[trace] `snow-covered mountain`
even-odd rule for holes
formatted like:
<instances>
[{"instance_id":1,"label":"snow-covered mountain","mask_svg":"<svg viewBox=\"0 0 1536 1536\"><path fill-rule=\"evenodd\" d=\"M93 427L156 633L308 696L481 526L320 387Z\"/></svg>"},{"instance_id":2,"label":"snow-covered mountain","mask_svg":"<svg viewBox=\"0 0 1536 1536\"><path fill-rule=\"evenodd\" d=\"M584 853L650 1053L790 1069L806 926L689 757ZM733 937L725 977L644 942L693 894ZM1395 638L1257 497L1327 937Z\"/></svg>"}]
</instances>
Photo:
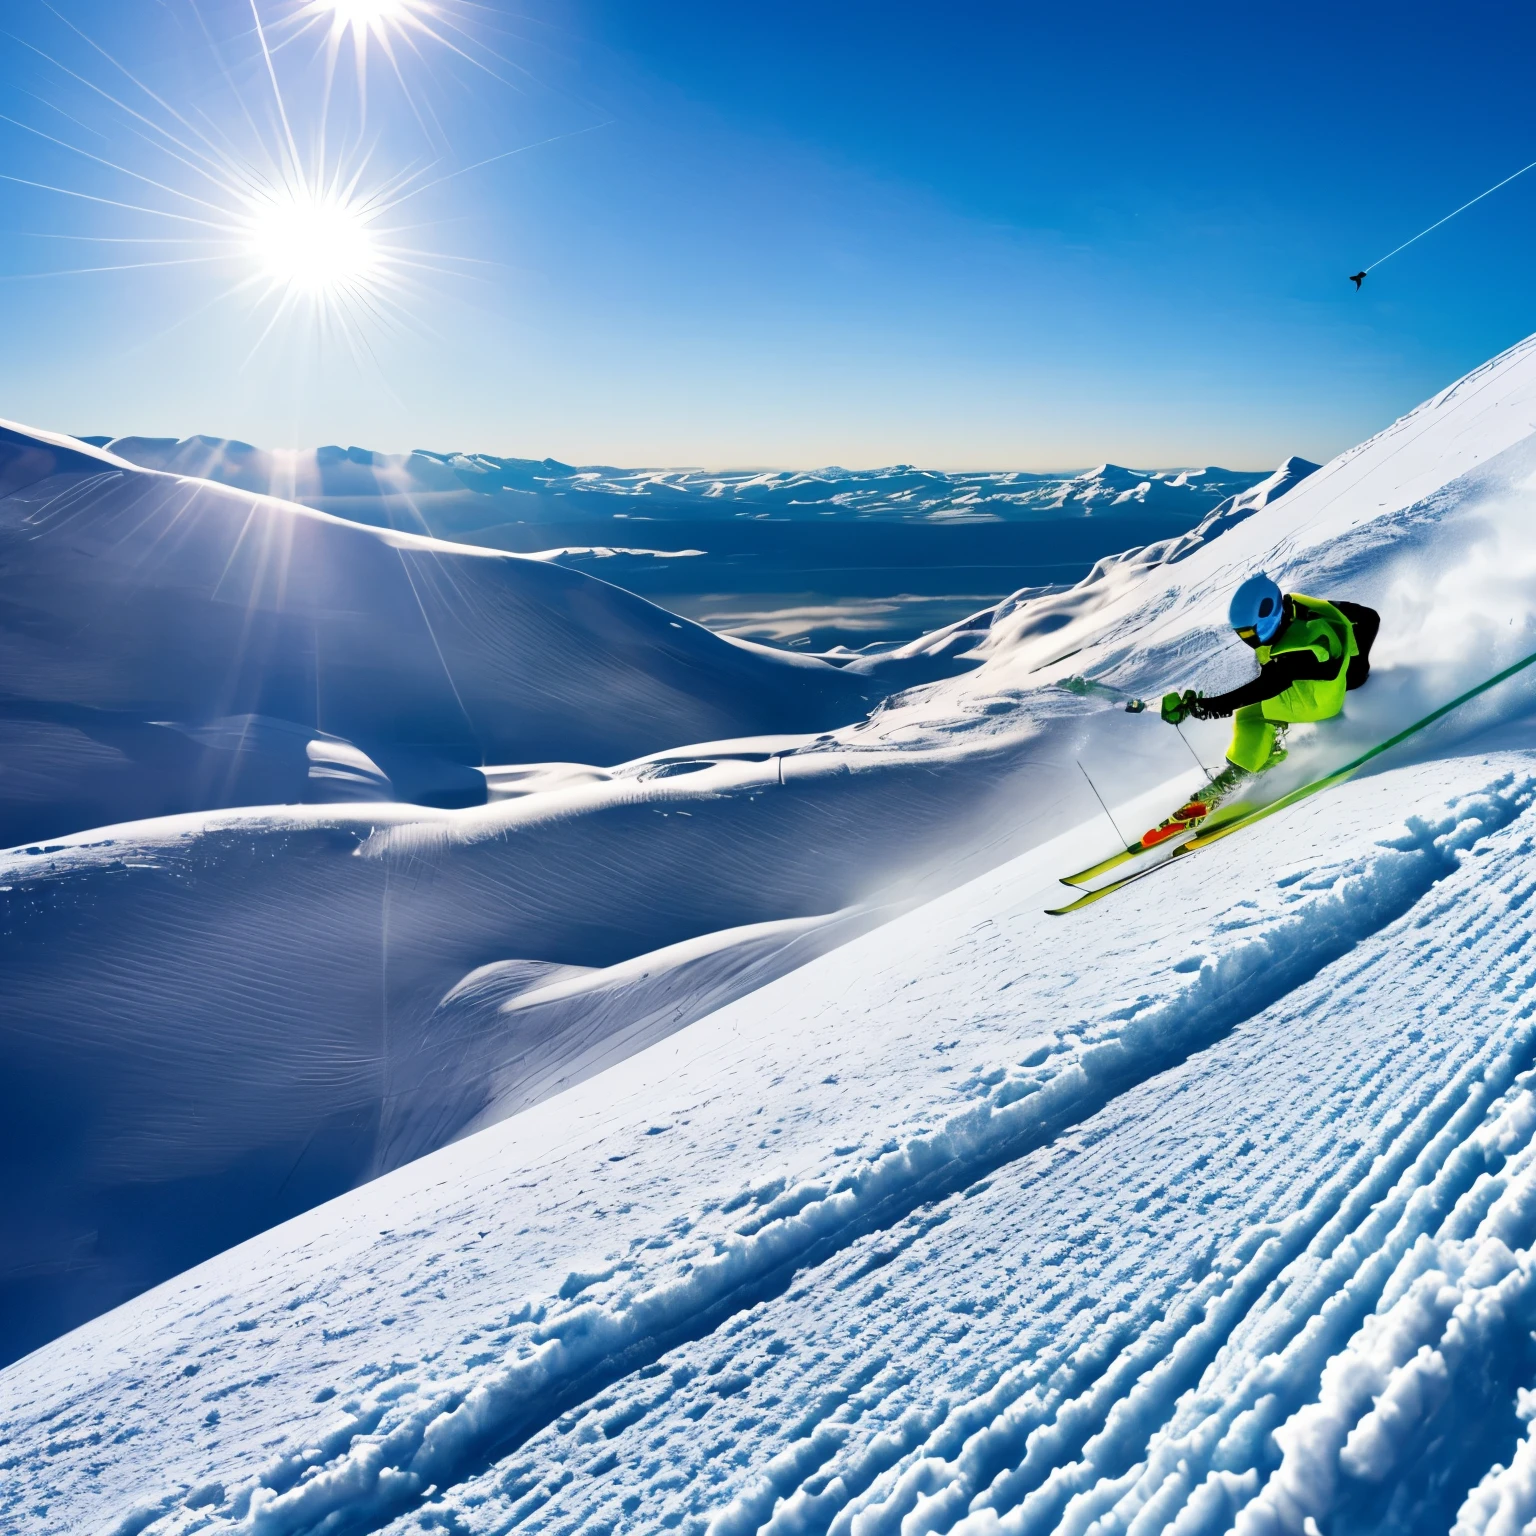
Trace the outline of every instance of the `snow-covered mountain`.
<instances>
[{"instance_id":1,"label":"snow-covered mountain","mask_svg":"<svg viewBox=\"0 0 1536 1536\"><path fill-rule=\"evenodd\" d=\"M1536 682L1527 670L1339 788L1068 920L1044 916L1057 880L1169 806L1222 751L1219 725L1176 731L1061 684L1080 676L1136 694L1225 683L1249 662L1222 622L1233 581L1262 566L1291 588L1368 601L1385 615L1370 682L1335 724L1297 733L1276 787L1305 780L1536 649L1536 337L1251 512L1103 568L1072 592L1020 597L941 642L980 664L829 730L666 749L615 767L513 764L484 775L500 799L463 810L366 805L217 812L89 833L2 858L8 1126L6 1253L25 1240L34 1297L104 1272L141 1235L151 1272L178 1220L281 1206L288 1179L390 1167L390 1147L436 1149L189 1270L0 1371L9 1519L20 1528L178 1532L682 1530L696 1532L1520 1531L1536 1511L1536 1453L1526 1427L1536 1378L1536 1036L1529 1019Z\"/></svg>"},{"instance_id":2,"label":"snow-covered mountain","mask_svg":"<svg viewBox=\"0 0 1536 1536\"><path fill-rule=\"evenodd\" d=\"M1176 564L1294 488L1318 467L1293 456L1249 490L1221 501L1194 529L1173 538L1157 541L1102 558L1081 581L1060 592L1050 589L1023 589L991 607L899 646L870 648L870 654L852 663L852 671L875 674L887 667L909 664L917 658L980 658L996 648L992 632L995 623L1016 641L1025 634L1048 634L1097 609L1155 567ZM1027 607L1027 616L1014 617Z\"/></svg>"},{"instance_id":3,"label":"snow-covered mountain","mask_svg":"<svg viewBox=\"0 0 1536 1536\"><path fill-rule=\"evenodd\" d=\"M90 440L141 466L290 500L365 524L547 558L621 586L722 633L817 651L879 643L887 649L954 621L1024 585L1071 583L1103 555L1188 532L1214 509L1252 493L1262 474L1213 469L1142 471L1107 465L1080 475L945 474L902 466L867 471L737 472L568 466L554 461L433 453L386 455L359 448L271 451L216 438L128 438Z\"/></svg>"},{"instance_id":4,"label":"snow-covered mountain","mask_svg":"<svg viewBox=\"0 0 1536 1536\"><path fill-rule=\"evenodd\" d=\"M83 828L100 861L64 881L95 917L73 929L19 896L0 940L13 957L4 997L17 1041L0 1110L91 1103L75 1153L38 1172L24 1143L10 1165L34 1196L0 1225L0 1350L13 1353L224 1247L559 1087L875 921L881 909L998 858L997 806L1019 772L1042 771L1010 741L936 747L915 783L903 754L861 755L857 781L823 729L859 720L894 687L976 664L920 654L845 667L725 640L547 558L525 559L368 527L248 492L133 466L102 450L12 426L0 428L0 586L12 616L0 634L0 833L30 869L67 852ZM272 803L353 809L263 811L120 831L132 819ZM483 823L427 810L495 805ZM509 1038L503 1020L514 996L520 1030Z\"/></svg>"},{"instance_id":5,"label":"snow-covered mountain","mask_svg":"<svg viewBox=\"0 0 1536 1536\"><path fill-rule=\"evenodd\" d=\"M138 437L84 439L136 465L284 498L344 514L368 513L368 502L412 501L422 516L462 531L504 518L565 521L613 516L687 518L736 517L794 518L853 517L893 520L1011 519L1140 512L1182 515L1194 524L1223 500L1252 489L1265 475L1212 467L1140 471L1107 463L1082 473L1051 475L1015 471L946 473L901 465L867 470L735 471L574 466L555 461L422 451L400 456L335 445L312 450L265 450L237 441L200 436L180 440Z\"/></svg>"},{"instance_id":6,"label":"snow-covered mountain","mask_svg":"<svg viewBox=\"0 0 1536 1536\"><path fill-rule=\"evenodd\" d=\"M0 845L46 838L110 821L239 804L396 798L441 806L485 802L484 764L557 760L610 764L685 741L764 732L818 730L863 716L875 693L824 663L722 638L607 584L560 565L378 529L238 490L139 469L103 451L0 423L0 589L7 615L0 632Z\"/></svg>"}]
</instances>

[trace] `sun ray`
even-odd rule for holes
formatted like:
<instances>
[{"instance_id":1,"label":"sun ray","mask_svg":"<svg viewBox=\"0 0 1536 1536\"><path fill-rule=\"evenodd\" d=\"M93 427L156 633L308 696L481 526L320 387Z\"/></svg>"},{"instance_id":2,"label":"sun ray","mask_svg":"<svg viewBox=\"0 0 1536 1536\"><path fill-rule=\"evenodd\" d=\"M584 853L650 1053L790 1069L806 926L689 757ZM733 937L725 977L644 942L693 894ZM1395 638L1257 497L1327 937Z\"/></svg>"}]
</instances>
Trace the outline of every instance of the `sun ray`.
<instances>
[{"instance_id":1,"label":"sun ray","mask_svg":"<svg viewBox=\"0 0 1536 1536\"><path fill-rule=\"evenodd\" d=\"M289 151L292 157L292 166L296 173L301 169L301 159L282 96L266 35L255 0L249 0L252 15L263 58Z\"/></svg>"},{"instance_id":2,"label":"sun ray","mask_svg":"<svg viewBox=\"0 0 1536 1536\"><path fill-rule=\"evenodd\" d=\"M463 77L462 63L510 86L486 61L509 63L476 36L475 8L462 0L250 0L220 9L182 0L196 21L181 33L211 55L194 94L177 94L131 52L120 57L60 11L65 0L40 0L40 7L69 33L69 46L16 39L52 74L62 105L17 89L33 103L20 117L0 113L0 123L49 148L79 166L28 176L0 171L0 183L60 196L118 222L95 231L7 231L15 238L51 238L105 246L87 266L11 274L14 281L173 269L228 273L214 298L188 288L192 314L233 301L248 309L255 341L247 363L282 329L306 330L317 346L382 370L373 342L421 330L423 302L448 279L491 281L507 264L428 249L418 230L447 230L451 219L398 217L401 205L510 157L603 127L605 122L535 140L455 168L445 125L455 120L432 105L443 79ZM415 138L408 117L365 123L370 72L375 96L399 93L420 130L423 152L400 164L400 127ZM357 94L346 91L341 56L349 48L356 58ZM139 233L139 220L176 223L175 232ZM321 42L319 49L293 48L300 36Z\"/></svg>"},{"instance_id":3,"label":"sun ray","mask_svg":"<svg viewBox=\"0 0 1536 1536\"><path fill-rule=\"evenodd\" d=\"M107 136L100 131L68 113L54 103L29 91L21 90L20 94L36 102L47 110L60 116L77 128L98 138L105 140Z\"/></svg>"},{"instance_id":4,"label":"sun ray","mask_svg":"<svg viewBox=\"0 0 1536 1536\"><path fill-rule=\"evenodd\" d=\"M492 69L466 49L453 42L441 33L429 28L423 28L438 44L508 88L520 92L521 88ZM482 43L481 47L499 62L530 78L530 73ZM439 22L446 30L454 32L468 41L473 40L470 33L454 24L444 16Z\"/></svg>"},{"instance_id":5,"label":"sun ray","mask_svg":"<svg viewBox=\"0 0 1536 1536\"><path fill-rule=\"evenodd\" d=\"M178 258L161 261L105 265L72 269L51 270L42 272L7 274L0 275L0 282L26 281L104 273L211 263L223 259L215 255L206 255L201 257Z\"/></svg>"},{"instance_id":6,"label":"sun ray","mask_svg":"<svg viewBox=\"0 0 1536 1536\"><path fill-rule=\"evenodd\" d=\"M239 162L223 151L196 128L188 123L188 129L208 146L212 155L204 154L100 86L29 43L22 44L67 77L77 82L129 117L128 131L223 190L228 191L229 179L239 181L241 172ZM144 87L103 49L96 45L96 50L153 100L160 101L155 94ZM143 125L155 137L149 137L135 127L135 123ZM88 153L73 146L65 145L78 153ZM29 132L41 131L18 123ZM185 121L173 112L178 121Z\"/></svg>"},{"instance_id":7,"label":"sun ray","mask_svg":"<svg viewBox=\"0 0 1536 1536\"><path fill-rule=\"evenodd\" d=\"M215 59L230 96L236 103L250 133L251 141L259 143L261 139L260 131L243 95L239 90L204 16L197 0L186 0L199 25L211 53Z\"/></svg>"},{"instance_id":8,"label":"sun ray","mask_svg":"<svg viewBox=\"0 0 1536 1536\"><path fill-rule=\"evenodd\" d=\"M218 205L134 171L43 131L0 113L0 122L4 122L113 171L153 187L172 196L178 197L214 211L220 211Z\"/></svg>"},{"instance_id":9,"label":"sun ray","mask_svg":"<svg viewBox=\"0 0 1536 1536\"><path fill-rule=\"evenodd\" d=\"M122 210L196 224L206 228L224 230L226 226L215 224L211 221L188 215L103 197L56 185L31 180L0 172L0 180L27 187L50 192L67 197L112 207Z\"/></svg>"},{"instance_id":10,"label":"sun ray","mask_svg":"<svg viewBox=\"0 0 1536 1536\"><path fill-rule=\"evenodd\" d=\"M202 134L156 93L142 83L111 54L59 13L47 0L41 0L45 7L144 94L153 101L190 132L203 139ZM197 154L195 150L177 140L162 127L115 98L109 93L50 58L50 63L104 97L154 131L179 144L188 154ZM210 149L217 153L216 146L204 139ZM29 44L24 44L35 52L43 52Z\"/></svg>"}]
</instances>

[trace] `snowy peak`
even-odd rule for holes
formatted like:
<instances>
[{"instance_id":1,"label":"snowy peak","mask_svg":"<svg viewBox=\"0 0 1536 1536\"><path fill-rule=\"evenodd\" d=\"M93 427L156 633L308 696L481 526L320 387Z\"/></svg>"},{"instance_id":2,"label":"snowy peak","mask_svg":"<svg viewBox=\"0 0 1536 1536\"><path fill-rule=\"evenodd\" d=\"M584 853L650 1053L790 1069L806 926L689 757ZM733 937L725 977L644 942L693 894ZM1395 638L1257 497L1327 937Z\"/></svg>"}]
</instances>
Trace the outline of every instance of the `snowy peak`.
<instances>
[{"instance_id":1,"label":"snowy peak","mask_svg":"<svg viewBox=\"0 0 1536 1536\"><path fill-rule=\"evenodd\" d=\"M1257 510L1270 504L1320 468L1317 464L1294 455L1285 460L1270 476L1232 498L1230 510ZM1217 511L1229 510L1224 503Z\"/></svg>"},{"instance_id":2,"label":"snowy peak","mask_svg":"<svg viewBox=\"0 0 1536 1536\"><path fill-rule=\"evenodd\" d=\"M1012 643L1050 635L1096 612L1130 583L1158 567L1176 565L1289 492L1319 467L1293 455L1268 476L1244 491L1226 497L1190 531L1101 558L1083 579L1066 590L1046 587L1021 589L999 603L894 650L895 658L983 656L991 652L1005 632ZM1087 487L1113 489L1116 480L1132 473L1107 464L1082 479ZM1226 476L1228 471L1180 472L1193 477ZM1149 482L1141 482L1133 491L1149 491Z\"/></svg>"},{"instance_id":3,"label":"snowy peak","mask_svg":"<svg viewBox=\"0 0 1536 1536\"><path fill-rule=\"evenodd\" d=\"M1210 468L1146 471L1105 463L1085 473L1018 493L1017 504L1060 512L1078 511L1086 515L1125 514L1133 512L1187 512L1197 520L1223 500L1246 491L1265 478L1261 474Z\"/></svg>"},{"instance_id":4,"label":"snowy peak","mask_svg":"<svg viewBox=\"0 0 1536 1536\"><path fill-rule=\"evenodd\" d=\"M832 466L811 470L710 471L691 468L628 468L600 465L574 466L558 461L418 450L400 456L335 445L312 450L268 450L217 438L99 438L89 441L134 464L291 499L372 521L384 520L367 506L412 497L430 509L454 501L478 507L482 525L511 515L519 520L627 516L682 518L765 517L779 519L857 518L913 521L1000 520L1143 514L1185 516L1192 526L1225 499L1245 493L1266 479L1263 473L1214 467L1142 470L1107 463L1085 472L1053 475L1023 471L942 472L904 464L861 470Z\"/></svg>"}]
</instances>

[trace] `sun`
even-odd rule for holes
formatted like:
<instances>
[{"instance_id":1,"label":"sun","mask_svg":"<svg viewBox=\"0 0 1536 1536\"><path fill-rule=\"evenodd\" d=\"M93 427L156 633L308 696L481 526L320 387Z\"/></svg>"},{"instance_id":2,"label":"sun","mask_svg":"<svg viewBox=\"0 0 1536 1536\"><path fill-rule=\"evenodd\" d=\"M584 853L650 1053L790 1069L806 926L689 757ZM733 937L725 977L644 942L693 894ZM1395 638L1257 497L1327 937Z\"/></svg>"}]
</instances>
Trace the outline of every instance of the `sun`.
<instances>
[{"instance_id":1,"label":"sun","mask_svg":"<svg viewBox=\"0 0 1536 1536\"><path fill-rule=\"evenodd\" d=\"M310 0L310 7L313 12L330 13L338 24L356 26L405 19L414 8L412 0Z\"/></svg>"},{"instance_id":2,"label":"sun","mask_svg":"<svg viewBox=\"0 0 1536 1536\"><path fill-rule=\"evenodd\" d=\"M375 291L383 274L384 256L372 227L373 209L369 204L348 199L343 193L322 194L307 188L283 187L253 202L248 212L246 239L260 276L285 296L323 301L361 298Z\"/></svg>"},{"instance_id":3,"label":"sun","mask_svg":"<svg viewBox=\"0 0 1536 1536\"><path fill-rule=\"evenodd\" d=\"M281 326L308 325L327 346L343 340L357 359L370 352L372 336L410 328L427 279L461 276L472 259L415 247L401 238L431 223L425 214L403 225L395 216L405 203L485 162L435 174L435 159L388 168L389 144L366 132L366 84L377 59L386 63L413 109L407 67L439 49L493 75L471 34L455 18L477 0L243 0L231 9L243 13L253 41L241 70L227 69L211 33L212 60L234 97L226 121L173 105L70 23L70 28L139 93L128 102L60 63L59 72L111 110L102 139L150 150L154 159L121 164L52 131L15 125L132 182L118 198L39 180L22 183L160 223L158 233L62 234L58 237L140 247L150 259L112 260L37 275L71 276L149 268L203 269L230 283L187 317L234 298L265 318L251 355ZM356 47L356 93L333 89L349 37ZM413 114L435 148L443 135L431 108ZM347 109L355 120L346 134L330 131L330 117ZM292 46L303 35L324 40L320 49ZM243 95L245 76L267 101ZM290 71L306 89L284 88ZM282 11L277 25L262 16L270 8ZM84 133L99 130L69 117Z\"/></svg>"},{"instance_id":4,"label":"sun","mask_svg":"<svg viewBox=\"0 0 1536 1536\"><path fill-rule=\"evenodd\" d=\"M383 38L391 27L402 28L419 20L420 13L428 8L419 0L308 0L301 14L306 20L329 21L332 36L336 38L350 30L358 44L362 44L370 33Z\"/></svg>"}]
</instances>

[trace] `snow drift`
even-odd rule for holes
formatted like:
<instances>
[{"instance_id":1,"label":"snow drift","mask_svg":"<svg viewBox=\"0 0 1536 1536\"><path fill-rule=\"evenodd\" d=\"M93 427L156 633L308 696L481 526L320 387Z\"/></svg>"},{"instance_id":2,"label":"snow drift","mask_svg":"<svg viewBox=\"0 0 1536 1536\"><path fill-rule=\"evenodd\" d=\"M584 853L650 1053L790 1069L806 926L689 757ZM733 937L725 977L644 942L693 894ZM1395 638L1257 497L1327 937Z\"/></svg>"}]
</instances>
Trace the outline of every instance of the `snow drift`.
<instances>
[{"instance_id":1,"label":"snow drift","mask_svg":"<svg viewBox=\"0 0 1536 1536\"><path fill-rule=\"evenodd\" d=\"M229 812L110 828L0 855L0 989L7 1071L0 1083L0 1117L37 1130L0 1144L1 1343L14 1353L223 1247L597 1069L606 1062L874 921L871 904L908 900L996 860L1018 834L1006 819L1011 796L1043 791L1049 759L1021 763L1019 744L987 739L922 752L692 753L454 813L388 805ZM589 982L555 997L547 984L575 967ZM501 1006L537 981L540 989L509 1012Z\"/></svg>"}]
</instances>

